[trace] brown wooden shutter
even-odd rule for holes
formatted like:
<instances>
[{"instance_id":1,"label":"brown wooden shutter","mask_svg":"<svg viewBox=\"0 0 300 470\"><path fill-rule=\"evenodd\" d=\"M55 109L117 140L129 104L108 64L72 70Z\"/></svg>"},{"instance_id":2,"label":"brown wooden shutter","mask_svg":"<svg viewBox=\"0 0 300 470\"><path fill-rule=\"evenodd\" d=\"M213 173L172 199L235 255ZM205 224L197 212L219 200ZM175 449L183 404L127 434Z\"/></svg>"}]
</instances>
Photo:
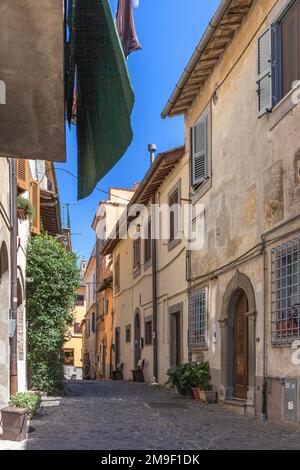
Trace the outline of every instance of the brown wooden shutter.
<instances>
[{"instance_id":1,"label":"brown wooden shutter","mask_svg":"<svg viewBox=\"0 0 300 470\"><path fill-rule=\"evenodd\" d=\"M177 188L170 197L169 200L169 214L170 220L169 218L170 233L170 237L169 241L171 242L175 240L177 233L176 233L178 228L177 226L178 218L177 213L177 209L172 206L179 204L179 192Z\"/></svg>"},{"instance_id":2,"label":"brown wooden shutter","mask_svg":"<svg viewBox=\"0 0 300 470\"><path fill-rule=\"evenodd\" d=\"M151 226L151 219L149 219L148 224L148 235L147 233L148 238L145 241L145 262L147 262L151 259L152 251L151 249L152 245Z\"/></svg>"},{"instance_id":3,"label":"brown wooden shutter","mask_svg":"<svg viewBox=\"0 0 300 470\"><path fill-rule=\"evenodd\" d=\"M33 207L35 212L34 217L31 222L31 232L34 234L39 234L40 232L40 187L39 182L35 181L31 181L30 188L30 201Z\"/></svg>"},{"instance_id":4,"label":"brown wooden shutter","mask_svg":"<svg viewBox=\"0 0 300 470\"><path fill-rule=\"evenodd\" d=\"M28 191L29 187L29 168L27 159L19 158L17 160L17 187L22 190L27 191Z\"/></svg>"}]
</instances>

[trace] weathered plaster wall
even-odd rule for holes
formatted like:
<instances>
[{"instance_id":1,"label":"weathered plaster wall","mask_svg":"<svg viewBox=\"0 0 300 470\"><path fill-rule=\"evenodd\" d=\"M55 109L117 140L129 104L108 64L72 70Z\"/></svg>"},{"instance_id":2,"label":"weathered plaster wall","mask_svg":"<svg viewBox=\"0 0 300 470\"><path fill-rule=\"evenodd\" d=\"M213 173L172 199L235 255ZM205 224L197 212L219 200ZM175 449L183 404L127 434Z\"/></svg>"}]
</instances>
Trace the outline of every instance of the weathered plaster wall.
<instances>
[{"instance_id":1,"label":"weathered plaster wall","mask_svg":"<svg viewBox=\"0 0 300 470\"><path fill-rule=\"evenodd\" d=\"M8 269L1 278L0 285L0 407L7 404L9 396L9 348L8 325L10 302L10 278L11 274L10 265L10 224L9 179L9 164L7 158L0 158L0 250L3 243L6 245L8 264Z\"/></svg>"}]
</instances>

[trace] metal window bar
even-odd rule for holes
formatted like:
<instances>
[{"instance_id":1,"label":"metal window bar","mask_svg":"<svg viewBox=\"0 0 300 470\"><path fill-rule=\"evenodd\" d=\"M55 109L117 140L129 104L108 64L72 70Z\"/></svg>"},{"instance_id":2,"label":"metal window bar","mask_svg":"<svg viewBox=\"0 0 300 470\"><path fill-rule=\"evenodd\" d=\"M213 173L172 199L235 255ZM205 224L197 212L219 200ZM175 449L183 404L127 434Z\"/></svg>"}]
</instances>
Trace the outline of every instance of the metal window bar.
<instances>
[{"instance_id":1,"label":"metal window bar","mask_svg":"<svg viewBox=\"0 0 300 470\"><path fill-rule=\"evenodd\" d=\"M272 250L271 255L271 338L272 344L288 344L300 338L300 237L299 237Z\"/></svg>"},{"instance_id":2,"label":"metal window bar","mask_svg":"<svg viewBox=\"0 0 300 470\"><path fill-rule=\"evenodd\" d=\"M202 288L201 289L191 294L190 298L189 319L189 346L195 346L206 347L207 343L207 294L208 288Z\"/></svg>"}]
</instances>

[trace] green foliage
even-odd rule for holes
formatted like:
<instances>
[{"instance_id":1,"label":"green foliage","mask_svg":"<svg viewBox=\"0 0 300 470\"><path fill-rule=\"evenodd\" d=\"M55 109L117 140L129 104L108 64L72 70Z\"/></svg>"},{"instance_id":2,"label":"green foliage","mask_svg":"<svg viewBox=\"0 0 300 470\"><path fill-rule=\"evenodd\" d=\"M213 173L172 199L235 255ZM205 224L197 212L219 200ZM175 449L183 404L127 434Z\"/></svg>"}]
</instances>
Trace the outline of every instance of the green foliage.
<instances>
[{"instance_id":1,"label":"green foliage","mask_svg":"<svg viewBox=\"0 0 300 470\"><path fill-rule=\"evenodd\" d=\"M39 408L41 403L41 399L40 397L33 393L18 393L14 396L11 396L9 401L9 405L12 406L20 408L24 408L28 410L28 414L31 419L34 415L35 415Z\"/></svg>"},{"instance_id":2,"label":"green foliage","mask_svg":"<svg viewBox=\"0 0 300 470\"><path fill-rule=\"evenodd\" d=\"M25 213L26 217L28 217L30 221L31 220L34 218L35 214L35 210L30 201L20 195L19 195L17 199L17 208L19 209L23 209Z\"/></svg>"},{"instance_id":3,"label":"green foliage","mask_svg":"<svg viewBox=\"0 0 300 470\"><path fill-rule=\"evenodd\" d=\"M188 390L195 387L199 387L203 390L207 390L210 382L209 363L205 362L206 363L189 363L180 365L167 371L169 378L167 383L170 383L176 386L180 394L186 394Z\"/></svg>"},{"instance_id":4,"label":"green foliage","mask_svg":"<svg viewBox=\"0 0 300 470\"><path fill-rule=\"evenodd\" d=\"M48 393L52 393L63 388L63 357L62 350L67 326L73 322L72 311L75 298L75 292L79 284L79 272L75 255L66 251L64 247L53 238L47 235L41 235L31 239L27 249L27 269L26 276L33 279L33 283L28 284L27 293L28 345L29 349L28 356L31 386Z\"/></svg>"}]
</instances>

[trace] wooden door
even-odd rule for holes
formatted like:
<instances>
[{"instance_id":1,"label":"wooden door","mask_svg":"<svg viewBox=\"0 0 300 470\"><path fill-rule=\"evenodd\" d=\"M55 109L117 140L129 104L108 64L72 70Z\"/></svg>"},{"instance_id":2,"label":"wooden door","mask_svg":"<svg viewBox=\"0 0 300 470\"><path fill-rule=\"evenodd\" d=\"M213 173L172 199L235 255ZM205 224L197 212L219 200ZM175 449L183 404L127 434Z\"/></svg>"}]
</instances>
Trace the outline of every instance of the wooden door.
<instances>
[{"instance_id":1,"label":"wooden door","mask_svg":"<svg viewBox=\"0 0 300 470\"><path fill-rule=\"evenodd\" d=\"M136 369L141 358L141 329L140 318L139 314L136 314L135 319L134 338L134 366Z\"/></svg>"},{"instance_id":2,"label":"wooden door","mask_svg":"<svg viewBox=\"0 0 300 470\"><path fill-rule=\"evenodd\" d=\"M181 364L181 332L180 317L180 313L178 312L179 313L171 314L171 367L175 367Z\"/></svg>"},{"instance_id":3,"label":"wooden door","mask_svg":"<svg viewBox=\"0 0 300 470\"><path fill-rule=\"evenodd\" d=\"M248 302L245 293L243 292L238 302L236 310L235 321L235 380L234 389L235 397L241 399L247 399L248 385L248 318L246 314L248 311Z\"/></svg>"}]
</instances>

